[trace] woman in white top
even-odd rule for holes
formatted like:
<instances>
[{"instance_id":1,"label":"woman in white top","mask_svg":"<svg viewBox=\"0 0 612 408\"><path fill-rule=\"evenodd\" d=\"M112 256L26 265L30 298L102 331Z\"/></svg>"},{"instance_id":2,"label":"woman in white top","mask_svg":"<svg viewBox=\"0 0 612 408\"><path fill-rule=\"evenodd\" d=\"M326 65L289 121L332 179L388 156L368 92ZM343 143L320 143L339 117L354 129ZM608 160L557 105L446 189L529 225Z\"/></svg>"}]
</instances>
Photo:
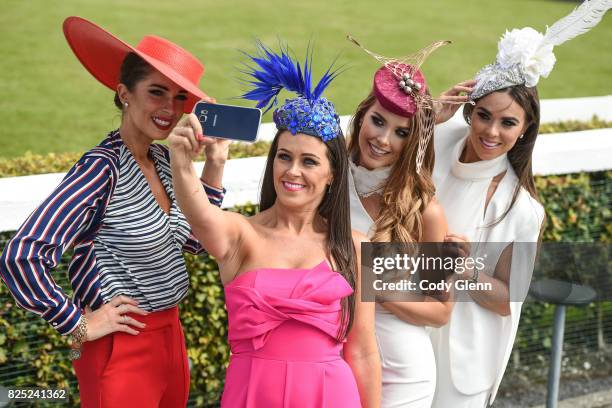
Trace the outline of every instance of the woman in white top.
<instances>
[{"instance_id":1,"label":"woman in white top","mask_svg":"<svg viewBox=\"0 0 612 408\"><path fill-rule=\"evenodd\" d=\"M431 332L437 359L438 379L434 407L483 407L493 399L510 354L519 319L522 299L526 293L535 258L536 246L517 243L537 242L544 217L544 211L537 198L531 170L531 154L538 131L539 117L538 99L535 89L521 85L490 93L476 100L476 106L466 105L463 113L470 126L449 122L436 128L435 144L436 164L434 175L438 199L447 214L449 230L462 235L469 242L508 243L504 245L478 246L482 253L487 252L489 269L477 272L471 271L454 277L458 280L492 284L492 290L457 291L453 310L448 324ZM497 264L496 259L512 259L510 269L504 261ZM477 248L473 248L472 256L476 257ZM513 284L516 289L510 296Z\"/></svg>"},{"instance_id":2,"label":"woman in white top","mask_svg":"<svg viewBox=\"0 0 612 408\"><path fill-rule=\"evenodd\" d=\"M555 63L553 48L595 26L610 6L594 1L584 3L570 15L549 27L544 35L529 27L508 32L499 40L496 62L485 67L477 74L474 89L469 96L472 104L465 106L463 114L468 126L448 122L436 129L435 144L436 164L434 176L438 199L444 208L450 230L465 237L452 236L449 240L466 240L473 243L471 256L489 255L483 271L476 269L454 277L458 280L491 285L483 290L457 291L455 295L456 302L448 324L432 332L437 361L438 381L433 407L484 407L493 402L511 352L519 321L522 303L528 291L545 214L536 190L532 172L532 154L538 133L540 116L537 86L540 76L547 77Z\"/></svg>"},{"instance_id":3,"label":"woman in white top","mask_svg":"<svg viewBox=\"0 0 612 408\"><path fill-rule=\"evenodd\" d=\"M350 140L349 147L351 174L349 185L352 228L368 235L373 242L442 242L448 232L443 210L434 197L434 188L431 178L433 166L433 146L429 141L433 133L434 112L431 98L418 64L411 65L392 60L376 72L372 92L360 103L349 127ZM382 365L382 407L430 407L434 393L436 378L434 352L425 326L440 326L446 323L451 311L451 304L426 295L421 302L382 302L376 305L376 333ZM414 84L409 91L397 85L406 74ZM453 96L457 100L467 100L467 97Z\"/></svg>"},{"instance_id":4,"label":"woman in white top","mask_svg":"<svg viewBox=\"0 0 612 408\"><path fill-rule=\"evenodd\" d=\"M508 361L518 326L522 302L528 291L544 215L535 187L532 171L532 153L538 132L540 115L536 86L527 87L524 81L516 83L499 79L513 77L498 66L488 66L477 75L475 88L470 97L474 104L465 105L463 113L467 125L451 121L437 127L434 140L436 160L434 174L437 196L447 215L449 230L456 234L446 240L472 241L472 257L487 253L487 267L480 271L474 270L455 276L456 280L492 284L488 289L457 291L453 311L448 324L431 332L436 355L438 378L433 407L485 407L493 401Z\"/></svg>"}]
</instances>

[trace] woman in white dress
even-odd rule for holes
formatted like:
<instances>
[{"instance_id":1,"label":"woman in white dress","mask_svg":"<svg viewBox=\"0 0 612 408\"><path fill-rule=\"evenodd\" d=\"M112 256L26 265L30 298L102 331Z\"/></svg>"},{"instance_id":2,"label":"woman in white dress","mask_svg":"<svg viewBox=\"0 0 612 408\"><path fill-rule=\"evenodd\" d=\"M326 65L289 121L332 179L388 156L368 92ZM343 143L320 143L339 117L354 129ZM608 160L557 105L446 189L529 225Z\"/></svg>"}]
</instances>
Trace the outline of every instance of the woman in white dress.
<instances>
[{"instance_id":1,"label":"woman in white dress","mask_svg":"<svg viewBox=\"0 0 612 408\"><path fill-rule=\"evenodd\" d=\"M474 283L492 283L492 290L458 291L455 295L455 303L449 323L438 329L433 329L432 334L437 362L438 379L434 407L484 407L494 396L509 356L518 324L522 298L527 290L535 259L536 245L514 244L538 241L545 212L538 200L531 171L531 155L538 129L539 111L536 90L520 85L505 90L490 93L476 101L476 106L466 105L464 113L471 126L449 122L436 128L435 144L436 164L434 175L438 199L447 214L449 229L458 235L446 239L488 243L501 242L508 243L503 250L497 244L492 258L490 247L486 264L494 266L484 271L471 271L454 277ZM510 297L510 277L518 283L524 283L521 291ZM496 258L513 259L510 269L502 261L496 269ZM483 254L485 249L479 246Z\"/></svg>"},{"instance_id":2,"label":"woman in white dress","mask_svg":"<svg viewBox=\"0 0 612 408\"><path fill-rule=\"evenodd\" d=\"M434 115L433 104L422 73L418 68L419 63L412 64L390 61L376 72L372 92L360 103L349 126L349 147L351 174L349 185L352 228L366 234L375 242L442 242L447 232L447 226L443 210L434 197L434 188L431 177L433 166L433 145L429 142L433 133ZM382 365L382 407L431 407L436 382L435 359L430 338L424 326L441 326L447 322L452 306L450 302L427 296L421 302L382 302L376 305L376 333ZM407 74L414 84L409 91L398 85ZM466 101L467 97L453 96L458 101Z\"/></svg>"},{"instance_id":3,"label":"woman in white dress","mask_svg":"<svg viewBox=\"0 0 612 408\"><path fill-rule=\"evenodd\" d=\"M448 324L431 332L437 361L437 387L433 406L439 408L455 407L466 408L487 406L493 402L511 352L518 325L523 298L527 295L545 215L535 187L532 171L532 154L538 133L540 114L536 85L540 76L546 77L552 69L555 59L552 48L597 24L606 9L593 2L583 4L576 12L592 16L588 18L571 18L560 25L554 24L544 36L531 28L508 31L500 40L496 62L483 68L477 75L474 90L469 96L472 104L465 105L463 113L467 125L450 121L436 128L434 145L436 160L434 174L437 198L445 211L450 231L455 232L446 240L472 242L471 253L473 257L488 253L487 267L479 271L475 269L453 277L457 280L491 284L491 289L456 291L455 304ZM463 242L466 251L470 245Z\"/></svg>"}]
</instances>

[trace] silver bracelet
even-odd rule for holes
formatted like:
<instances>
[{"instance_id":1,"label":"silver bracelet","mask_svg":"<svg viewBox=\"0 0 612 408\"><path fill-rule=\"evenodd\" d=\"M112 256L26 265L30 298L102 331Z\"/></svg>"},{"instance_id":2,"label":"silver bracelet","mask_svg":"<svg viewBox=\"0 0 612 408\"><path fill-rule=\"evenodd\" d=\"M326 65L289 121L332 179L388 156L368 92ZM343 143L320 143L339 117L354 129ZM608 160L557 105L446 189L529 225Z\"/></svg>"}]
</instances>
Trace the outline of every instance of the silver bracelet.
<instances>
[{"instance_id":1,"label":"silver bracelet","mask_svg":"<svg viewBox=\"0 0 612 408\"><path fill-rule=\"evenodd\" d=\"M469 282L473 283L477 283L478 282L479 272L477 268L474 268L473 270L473 274L472 278L469 279Z\"/></svg>"}]
</instances>

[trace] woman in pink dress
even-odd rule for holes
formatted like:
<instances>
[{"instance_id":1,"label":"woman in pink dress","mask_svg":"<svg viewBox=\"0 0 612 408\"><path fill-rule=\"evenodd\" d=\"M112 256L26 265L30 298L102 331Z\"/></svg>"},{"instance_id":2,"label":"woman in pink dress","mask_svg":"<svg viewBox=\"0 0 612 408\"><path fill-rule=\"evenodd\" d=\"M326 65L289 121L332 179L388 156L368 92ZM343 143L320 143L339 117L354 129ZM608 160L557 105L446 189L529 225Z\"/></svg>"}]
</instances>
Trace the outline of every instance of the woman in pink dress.
<instances>
[{"instance_id":1,"label":"woman in pink dress","mask_svg":"<svg viewBox=\"0 0 612 408\"><path fill-rule=\"evenodd\" d=\"M380 363L374 333L374 303L360 302L360 244L366 237L350 230L347 153L334 105L320 95L337 73L328 70L316 87L312 88L309 58L302 68L290 58L284 49L278 55L259 44L259 55L251 58L258 66L247 71L255 88L243 97L258 101L258 107L273 106L282 87L297 93L298 97L287 101L273 113L278 131L269 152L262 188L259 213L252 217L225 211L209 204L191 162L208 142L195 116L191 115L174 130L169 138L171 147L173 179L178 202L200 242L216 258L225 290L229 322L229 340L232 352L221 403L222 407L374 407L380 404Z\"/></svg>"}]
</instances>

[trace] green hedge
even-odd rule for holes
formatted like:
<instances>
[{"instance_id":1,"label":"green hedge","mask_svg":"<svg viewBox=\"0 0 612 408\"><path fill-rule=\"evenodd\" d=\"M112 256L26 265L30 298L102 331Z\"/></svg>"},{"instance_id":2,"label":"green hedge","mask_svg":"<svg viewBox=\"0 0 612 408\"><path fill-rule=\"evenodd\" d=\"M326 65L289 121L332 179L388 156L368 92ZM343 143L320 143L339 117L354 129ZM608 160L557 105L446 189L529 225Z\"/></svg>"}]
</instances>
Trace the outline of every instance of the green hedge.
<instances>
[{"instance_id":1,"label":"green hedge","mask_svg":"<svg viewBox=\"0 0 612 408\"><path fill-rule=\"evenodd\" d=\"M543 235L544 242L597 242L610 244L612 236L610 200L612 189L612 171L554 176L536 177L536 186L546 209L547 223ZM595 377L612 375L612 350L609 346L612 341L612 302L608 301L611 291L609 269L580 271L580 283L591 285L602 295L603 300L583 307L571 307L567 309L564 343L564 354L561 374L566 378L579 378L589 380ZM512 355L500 389L500 394L511 394L519 389L530 389L535 382L545 382L548 374L552 335L554 305L530 301L524 304L519 328Z\"/></svg>"},{"instance_id":2,"label":"green hedge","mask_svg":"<svg viewBox=\"0 0 612 408\"><path fill-rule=\"evenodd\" d=\"M582 121L574 120L562 121L540 124L539 134L552 133L558 133L567 132L588 130L604 128L612 128L612 122L600 119L595 114L590 121Z\"/></svg>"},{"instance_id":3,"label":"green hedge","mask_svg":"<svg viewBox=\"0 0 612 408\"><path fill-rule=\"evenodd\" d=\"M8 159L0 158L0 177L11 177L27 175L67 172L77 160L81 157L83 153L68 152L66 153L51 153L44 155L28 153L20 157ZM258 141L251 144L243 143L237 144L232 144L230 148L229 159L259 156L265 156L269 149L270 143L265 141Z\"/></svg>"},{"instance_id":4,"label":"green hedge","mask_svg":"<svg viewBox=\"0 0 612 408\"><path fill-rule=\"evenodd\" d=\"M214 259L185 255L191 282L191 287L187 298L181 303L181 318L185 332L189 358L193 364L191 375L191 404L199 406L214 405L222 392L225 369L229 356L229 347L227 343L227 319L222 288ZM4 285L0 283L0 384L7 386L65 387L70 389L71 404L75 405L79 402L76 383L67 354L67 342L38 317L17 307ZM546 209L548 220L544 235L545 241L591 241L610 242L612 231L609 203L612 171L560 176L537 177L536 183ZM600 344L612 341L612 308L610 302L568 311L566 333L579 333L579 337L566 336L566 349L578 350L563 368L565 374L590 376L597 367L601 373L611 374L610 353ZM534 378L545 379L551 335L552 306L526 302L512 359L501 390L515 389L516 385L528 385ZM78 154L40 156L30 155L17 159L0 161L0 176L66 171L77 158ZM67 253L53 275L62 288L69 288L66 270L71 253ZM265 154L268 144L260 141L258 145L235 149L235 155ZM254 215L257 206L248 205L232 210ZM4 246L12 233L0 233L0 251ZM589 327L584 326L585 322L592 322Z\"/></svg>"},{"instance_id":5,"label":"green hedge","mask_svg":"<svg viewBox=\"0 0 612 408\"><path fill-rule=\"evenodd\" d=\"M81 157L82 153L50 153L45 155L33 154L29 152L23 156L15 158L7 159L0 158L0 177L11 177L25 175L43 174L68 171L75 162ZM551 133L566 132L605 128L612 128L612 122L601 120L596 115L589 121L565 121L543 124L540 127L540 134ZM240 158L266 155L271 142L259 141L252 144L242 143L235 143L231 145L229 158Z\"/></svg>"},{"instance_id":6,"label":"green hedge","mask_svg":"<svg viewBox=\"0 0 612 408\"><path fill-rule=\"evenodd\" d=\"M185 255L191 279L191 287L188 297L181 303L181 318L185 331L189 357L193 363L191 388L193 402L200 406L216 401L223 387L224 371L229 355L229 348L226 342L227 324L223 292L219 281L217 267L213 259ZM77 390L70 364L67 358L67 343L52 328L37 318L15 306L4 285L0 285L0 339L0 382L5 385L52 386L70 387L72 400L76 404ZM547 211L548 221L544 236L546 240L597 241L610 242L610 210L606 204L609 199L612 171L537 178L537 184ZM520 381L528 372L544 379L550 344L552 306L532 303L526 303L513 360L515 364L509 367L508 381ZM608 301L601 311L597 305L577 311L573 317L568 313L567 331L575 330L590 338L580 338L576 347L592 344L598 330L585 331L578 326L586 320L602 319L601 328L607 343L612 339L612 310ZM574 365L565 365L564 370L585 366L597 351L596 347L589 352L581 353ZM69 288L66 278L66 267L69 254L68 253L54 275L63 288ZM597 362L610 368L610 356L598 356L599 360L588 363L597 368ZM234 210L247 214L254 214L256 206L249 205ZM12 234L4 233L0 235L0 249ZM533 371L533 365L541 368Z\"/></svg>"}]
</instances>

